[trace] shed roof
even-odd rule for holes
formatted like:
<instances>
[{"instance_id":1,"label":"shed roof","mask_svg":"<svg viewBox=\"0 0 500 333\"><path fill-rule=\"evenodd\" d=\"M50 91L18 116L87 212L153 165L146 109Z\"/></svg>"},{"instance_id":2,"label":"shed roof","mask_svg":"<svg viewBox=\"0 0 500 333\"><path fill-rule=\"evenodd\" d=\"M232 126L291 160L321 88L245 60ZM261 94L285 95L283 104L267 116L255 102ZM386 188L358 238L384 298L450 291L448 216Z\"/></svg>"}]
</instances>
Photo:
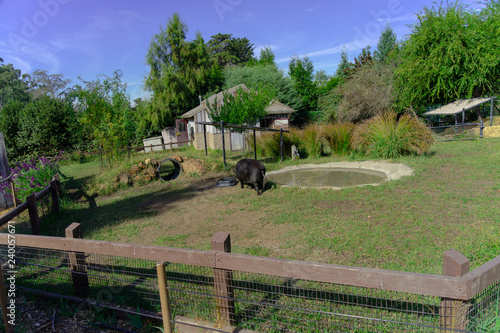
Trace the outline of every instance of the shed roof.
<instances>
[{"instance_id":1,"label":"shed roof","mask_svg":"<svg viewBox=\"0 0 500 333\"><path fill-rule=\"evenodd\" d=\"M181 115L182 118L189 118L193 117L198 113L207 108L207 104L213 104L216 98L218 101L223 100L223 94L226 93L232 94L241 88L247 91L249 91L245 84L239 84L239 85L220 92L211 96L207 99L203 100L201 104ZM270 114L280 114L293 113L294 109L278 101L275 101L265 109Z\"/></svg>"},{"instance_id":2,"label":"shed roof","mask_svg":"<svg viewBox=\"0 0 500 333\"><path fill-rule=\"evenodd\" d=\"M226 93L232 94L241 88L247 91L248 91L248 89L245 84L240 84L236 86L220 92L216 94L212 95L206 99L202 101L202 103L194 108L185 113L180 116L183 118L190 118L207 107L207 104L213 104L215 100L219 101L223 100L223 94Z\"/></svg>"},{"instance_id":3,"label":"shed roof","mask_svg":"<svg viewBox=\"0 0 500 333\"><path fill-rule=\"evenodd\" d=\"M495 98L493 97L479 97L481 98L464 99L458 100L454 102L425 113L423 115L427 116L436 115L454 115L470 109L480 105Z\"/></svg>"}]
</instances>

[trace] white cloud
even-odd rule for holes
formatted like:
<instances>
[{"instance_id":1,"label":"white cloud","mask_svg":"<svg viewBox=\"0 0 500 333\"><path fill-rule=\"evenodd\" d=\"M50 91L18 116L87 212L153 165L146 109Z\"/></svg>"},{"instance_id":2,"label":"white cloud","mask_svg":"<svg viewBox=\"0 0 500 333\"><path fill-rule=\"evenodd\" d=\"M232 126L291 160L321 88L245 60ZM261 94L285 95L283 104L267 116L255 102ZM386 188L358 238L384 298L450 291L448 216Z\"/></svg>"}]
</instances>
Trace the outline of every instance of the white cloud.
<instances>
[{"instance_id":1,"label":"white cloud","mask_svg":"<svg viewBox=\"0 0 500 333\"><path fill-rule=\"evenodd\" d=\"M322 5L317 5L317 6L306 8L305 12L306 11L307 12L311 12L316 10L322 7L320 6Z\"/></svg>"},{"instance_id":2,"label":"white cloud","mask_svg":"<svg viewBox=\"0 0 500 333\"><path fill-rule=\"evenodd\" d=\"M397 17L381 18L376 19L377 22L386 22L390 24L390 23L397 22L403 22L412 21L416 19L416 14L412 13L410 13L405 15Z\"/></svg>"}]
</instances>

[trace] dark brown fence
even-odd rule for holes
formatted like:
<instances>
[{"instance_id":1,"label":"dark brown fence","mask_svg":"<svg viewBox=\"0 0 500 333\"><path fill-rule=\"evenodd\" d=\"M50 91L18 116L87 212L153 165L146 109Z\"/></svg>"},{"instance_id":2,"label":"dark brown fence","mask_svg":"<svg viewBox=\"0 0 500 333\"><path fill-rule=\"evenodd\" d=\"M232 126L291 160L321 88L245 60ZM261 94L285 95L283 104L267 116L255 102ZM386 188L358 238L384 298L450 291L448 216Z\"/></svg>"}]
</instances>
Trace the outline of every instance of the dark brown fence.
<instances>
[{"instance_id":1,"label":"dark brown fence","mask_svg":"<svg viewBox=\"0 0 500 333\"><path fill-rule=\"evenodd\" d=\"M40 218L38 212L37 202L50 195L52 200L53 211L59 212L59 197L58 195L61 191L59 175L57 173L49 183L49 185L37 194L33 194L27 197L25 202L19 205L0 217L0 228L14 219L27 209L29 212L30 222L33 234L37 235L41 234ZM12 185L13 199L15 203L15 192L14 185Z\"/></svg>"},{"instance_id":2,"label":"dark brown fence","mask_svg":"<svg viewBox=\"0 0 500 333\"><path fill-rule=\"evenodd\" d=\"M15 235L15 247L24 249L17 259L17 288L22 290L74 300L80 304L93 304L134 314L140 311L141 315L163 321L166 332L171 332L174 325L182 332L182 327L195 326L216 331L231 331L235 328L264 332L398 332L402 331L425 332L485 332L499 322L500 278L500 256L474 270L469 272L469 260L455 250L445 251L442 275L423 274L287 260L230 253L231 249L230 236L226 233L217 233L212 240L212 250L206 251L79 239L81 235L80 226L74 223L67 230L65 238L25 235ZM7 262L8 235L0 234L0 259Z\"/></svg>"}]
</instances>

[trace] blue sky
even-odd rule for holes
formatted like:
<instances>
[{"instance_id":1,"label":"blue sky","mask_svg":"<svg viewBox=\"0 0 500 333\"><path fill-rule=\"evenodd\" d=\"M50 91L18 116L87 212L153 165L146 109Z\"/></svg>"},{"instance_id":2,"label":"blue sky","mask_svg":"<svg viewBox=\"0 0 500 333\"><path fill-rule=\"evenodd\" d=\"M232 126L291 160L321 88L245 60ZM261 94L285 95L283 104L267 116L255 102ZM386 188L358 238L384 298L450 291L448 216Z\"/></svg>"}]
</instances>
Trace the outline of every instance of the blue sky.
<instances>
[{"instance_id":1,"label":"blue sky","mask_svg":"<svg viewBox=\"0 0 500 333\"><path fill-rule=\"evenodd\" d=\"M115 69L121 69L132 99L143 96L142 85L148 70L144 59L152 36L160 32L160 26L165 27L173 13L177 12L188 27L187 40L192 40L198 30L206 42L216 33L228 33L238 37L247 37L255 47L255 55L259 55L261 48L268 45L273 49L279 66L286 71L291 56L309 56L316 70L323 70L332 75L337 68L342 47L346 46L351 60L368 44L375 48L382 31L388 22L401 40L410 32L408 26L416 21L415 13L420 12L423 6L433 6L433 0L363 0L341 1L311 0L307 1L261 0L143 0L139 1L119 0L0 0L0 57L26 74L36 69L45 69L51 74L61 73L66 78L77 84L79 75L85 80L94 80L99 73L111 76ZM462 0L474 8L479 6L476 1Z\"/></svg>"}]
</instances>

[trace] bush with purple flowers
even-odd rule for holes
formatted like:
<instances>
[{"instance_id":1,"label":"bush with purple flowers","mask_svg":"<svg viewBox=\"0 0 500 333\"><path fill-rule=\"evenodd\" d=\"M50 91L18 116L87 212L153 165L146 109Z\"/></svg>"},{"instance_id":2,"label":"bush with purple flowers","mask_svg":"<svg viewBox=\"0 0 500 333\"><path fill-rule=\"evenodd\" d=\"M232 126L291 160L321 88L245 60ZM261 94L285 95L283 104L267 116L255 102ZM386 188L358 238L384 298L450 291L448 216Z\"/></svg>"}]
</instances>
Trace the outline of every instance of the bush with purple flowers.
<instances>
[{"instance_id":1,"label":"bush with purple flowers","mask_svg":"<svg viewBox=\"0 0 500 333\"><path fill-rule=\"evenodd\" d=\"M39 192L49 185L52 178L58 171L58 164L50 161L49 159L42 155L42 156L27 162L16 164L11 167L11 173L14 173L13 178L17 202L21 203L25 201L27 196ZM1 184L5 187L11 188L11 183L7 182ZM7 189L6 194L12 192Z\"/></svg>"}]
</instances>

